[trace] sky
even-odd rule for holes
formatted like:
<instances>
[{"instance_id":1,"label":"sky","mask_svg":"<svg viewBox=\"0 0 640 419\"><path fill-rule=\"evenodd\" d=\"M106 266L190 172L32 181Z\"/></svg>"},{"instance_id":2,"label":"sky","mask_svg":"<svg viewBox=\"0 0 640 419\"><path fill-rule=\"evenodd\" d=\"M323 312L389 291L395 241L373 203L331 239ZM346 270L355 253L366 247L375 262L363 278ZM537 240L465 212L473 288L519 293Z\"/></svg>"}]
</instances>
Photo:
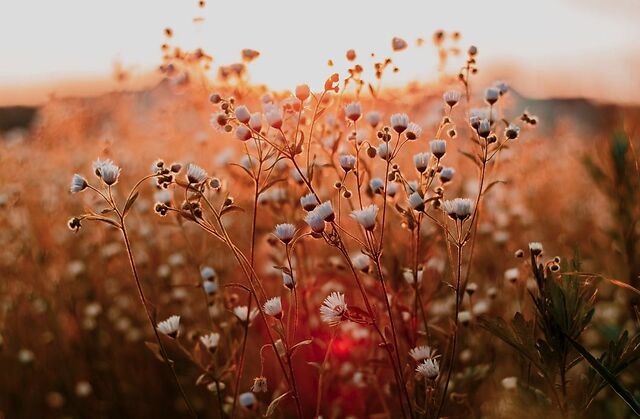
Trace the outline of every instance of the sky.
<instances>
[{"instance_id":1,"label":"sky","mask_svg":"<svg viewBox=\"0 0 640 419\"><path fill-rule=\"evenodd\" d=\"M640 44L640 7L635 0L554 0L413 1L406 0L370 1L325 0L321 1L255 0L233 1L209 0L204 9L199 8L197 0L0 0L0 88L0 102L12 101L10 96L34 86L52 89L59 83L109 76L116 61L137 74L152 71L160 62L160 45L164 40L163 29L170 26L176 34L171 42L187 49L202 47L214 57L214 64L226 64L238 61L241 48L257 49L263 55L251 65L251 80L284 90L304 81L318 89L332 71L325 63L334 58L338 69L345 67L344 51L353 47L361 57L375 51L380 57L391 54L391 38L398 35L411 43L409 49L393 56L402 70L389 81L396 84L415 79L427 81L436 77L436 53L430 42L418 49L413 43L419 36L429 40L436 29L462 31L462 47L473 43L480 48L479 63L499 70L502 64L518 68L523 89L535 90L538 85L549 86L548 79L555 73L554 90L565 88L570 95L619 97L622 101L640 101ZM193 22L196 17L204 18L200 23Z\"/></svg>"}]
</instances>

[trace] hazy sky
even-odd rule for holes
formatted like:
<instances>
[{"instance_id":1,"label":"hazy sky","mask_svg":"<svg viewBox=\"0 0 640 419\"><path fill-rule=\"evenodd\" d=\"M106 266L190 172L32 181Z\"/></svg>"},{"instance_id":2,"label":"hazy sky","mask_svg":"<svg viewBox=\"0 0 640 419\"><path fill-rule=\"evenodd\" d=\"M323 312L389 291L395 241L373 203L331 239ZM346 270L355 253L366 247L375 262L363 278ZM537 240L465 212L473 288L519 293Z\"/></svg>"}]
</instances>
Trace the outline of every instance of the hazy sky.
<instances>
[{"instance_id":1,"label":"hazy sky","mask_svg":"<svg viewBox=\"0 0 640 419\"><path fill-rule=\"evenodd\" d=\"M569 75L581 71L587 87L591 80L639 89L637 71L640 34L640 8L634 0L618 1L537 0L533 1L497 0L441 2L396 0L380 1L279 1L273 0L209 1L204 9L199 8L196 0L0 0L0 85L24 85L109 75L115 59L137 72L152 70L160 61L160 45L164 40L163 29L170 26L175 32L173 43L188 49L201 46L215 57L215 65L238 61L240 49L248 47L261 51L262 55L251 67L252 80L267 83L276 88L288 88L305 81L319 88L330 71L325 64L332 57L338 65L344 64L344 51L353 47L363 56L375 51L381 56L390 53L390 41L393 36L404 37L413 47L395 57L402 70L394 81L434 77L435 53L430 41L419 50L412 45L418 36L429 40L435 29L460 30L463 35L463 46L472 43L479 45L481 64L500 60L527 67L533 74L557 67ZM203 16L204 22L194 23L193 18Z\"/></svg>"}]
</instances>

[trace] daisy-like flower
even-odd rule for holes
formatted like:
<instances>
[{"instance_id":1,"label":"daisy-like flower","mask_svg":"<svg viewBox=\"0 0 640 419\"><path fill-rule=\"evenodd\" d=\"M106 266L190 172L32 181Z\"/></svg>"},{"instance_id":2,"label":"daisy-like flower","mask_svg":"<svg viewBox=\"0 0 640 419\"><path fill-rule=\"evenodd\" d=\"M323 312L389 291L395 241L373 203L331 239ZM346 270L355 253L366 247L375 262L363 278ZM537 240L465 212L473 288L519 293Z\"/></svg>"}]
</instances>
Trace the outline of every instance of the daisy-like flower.
<instances>
[{"instance_id":1,"label":"daisy-like flower","mask_svg":"<svg viewBox=\"0 0 640 419\"><path fill-rule=\"evenodd\" d=\"M356 161L356 157L352 155L341 155L339 158L339 162L341 167L345 172L349 172L355 168Z\"/></svg>"},{"instance_id":2,"label":"daisy-like flower","mask_svg":"<svg viewBox=\"0 0 640 419\"><path fill-rule=\"evenodd\" d=\"M220 337L220 333L212 333L205 335L201 336L199 340L208 351L214 353L217 348L219 344Z\"/></svg>"},{"instance_id":3,"label":"daisy-like flower","mask_svg":"<svg viewBox=\"0 0 640 419\"><path fill-rule=\"evenodd\" d=\"M419 138L420 137L422 133L422 129L418 124L411 122L407 127L405 134L406 138L409 140L415 140Z\"/></svg>"},{"instance_id":4,"label":"daisy-like flower","mask_svg":"<svg viewBox=\"0 0 640 419\"><path fill-rule=\"evenodd\" d=\"M384 191L384 182L382 179L378 178L372 178L369 183L371 190L374 194L382 194Z\"/></svg>"},{"instance_id":5,"label":"daisy-like flower","mask_svg":"<svg viewBox=\"0 0 640 419\"><path fill-rule=\"evenodd\" d=\"M260 132L262 128L263 123L262 116L260 112L256 112L251 115L251 116L248 124L251 129L256 132Z\"/></svg>"},{"instance_id":6,"label":"daisy-like flower","mask_svg":"<svg viewBox=\"0 0 640 419\"><path fill-rule=\"evenodd\" d=\"M425 207L424 202L424 198L418 192L414 192L409 195L408 200L409 203L412 208L417 211L420 212L424 211Z\"/></svg>"},{"instance_id":7,"label":"daisy-like flower","mask_svg":"<svg viewBox=\"0 0 640 419\"><path fill-rule=\"evenodd\" d=\"M324 221L331 222L335 219L335 216L331 201L326 201L319 205L318 205L314 211L317 211L318 214Z\"/></svg>"},{"instance_id":8,"label":"daisy-like flower","mask_svg":"<svg viewBox=\"0 0 640 419\"><path fill-rule=\"evenodd\" d=\"M391 148L387 142L382 142L377 148L377 155L384 160L390 160L392 156L392 152Z\"/></svg>"},{"instance_id":9,"label":"daisy-like flower","mask_svg":"<svg viewBox=\"0 0 640 419\"><path fill-rule=\"evenodd\" d=\"M254 310L253 308L249 314L248 306L237 306L233 308L233 312L236 317L242 322L253 321L257 315L258 314L258 310L254 308Z\"/></svg>"},{"instance_id":10,"label":"daisy-like flower","mask_svg":"<svg viewBox=\"0 0 640 419\"><path fill-rule=\"evenodd\" d=\"M72 193L77 193L82 191L87 188L88 185L86 179L82 176L78 174L74 174L72 178L70 189L71 194Z\"/></svg>"},{"instance_id":11,"label":"daisy-like flower","mask_svg":"<svg viewBox=\"0 0 640 419\"><path fill-rule=\"evenodd\" d=\"M238 399L239 405L248 409L252 409L257 403L257 400L255 395L251 392L246 392L239 395Z\"/></svg>"},{"instance_id":12,"label":"daisy-like flower","mask_svg":"<svg viewBox=\"0 0 640 419\"><path fill-rule=\"evenodd\" d=\"M187 179L190 184L197 184L205 181L208 177L207 173L204 169L197 165L190 162L187 167Z\"/></svg>"},{"instance_id":13,"label":"daisy-like flower","mask_svg":"<svg viewBox=\"0 0 640 419\"><path fill-rule=\"evenodd\" d=\"M440 175L440 180L443 184L448 182L452 180L454 176L456 170L450 167L445 167L441 170Z\"/></svg>"},{"instance_id":14,"label":"daisy-like flower","mask_svg":"<svg viewBox=\"0 0 640 419\"><path fill-rule=\"evenodd\" d=\"M251 391L254 393L258 393L265 392L265 394L268 390L266 377L262 376L254 378L254 382Z\"/></svg>"},{"instance_id":15,"label":"daisy-like flower","mask_svg":"<svg viewBox=\"0 0 640 419\"><path fill-rule=\"evenodd\" d=\"M318 207L317 207L311 211L306 215L304 220L312 229L313 233L320 234L324 232L325 227L325 223L324 219L321 214L318 210Z\"/></svg>"},{"instance_id":16,"label":"daisy-like flower","mask_svg":"<svg viewBox=\"0 0 640 419\"><path fill-rule=\"evenodd\" d=\"M180 316L174 315L167 319L158 323L156 329L160 332L170 337L175 339L177 337L180 323Z\"/></svg>"},{"instance_id":17,"label":"daisy-like flower","mask_svg":"<svg viewBox=\"0 0 640 419\"><path fill-rule=\"evenodd\" d=\"M437 359L433 359L425 359L422 363L417 366L415 371L422 377L427 379L434 380L438 377L439 373L439 363Z\"/></svg>"},{"instance_id":18,"label":"daisy-like flower","mask_svg":"<svg viewBox=\"0 0 640 419\"><path fill-rule=\"evenodd\" d=\"M310 193L300 198L300 203L303 209L308 212L313 210L319 204L318 200L314 194Z\"/></svg>"},{"instance_id":19,"label":"daisy-like flower","mask_svg":"<svg viewBox=\"0 0 640 419\"><path fill-rule=\"evenodd\" d=\"M287 244L293 239L296 230L294 224L284 223L276 225L275 229L274 234L282 243Z\"/></svg>"},{"instance_id":20,"label":"daisy-like flower","mask_svg":"<svg viewBox=\"0 0 640 419\"><path fill-rule=\"evenodd\" d=\"M494 87L490 87L485 90L485 101L490 105L492 105L497 102L500 96L500 91L498 88Z\"/></svg>"},{"instance_id":21,"label":"daisy-like flower","mask_svg":"<svg viewBox=\"0 0 640 419\"><path fill-rule=\"evenodd\" d=\"M344 294L337 292L333 292L323 300L323 304L320 308L320 314L322 321L323 321L331 326L336 326L342 321L347 311L347 306Z\"/></svg>"},{"instance_id":22,"label":"daisy-like flower","mask_svg":"<svg viewBox=\"0 0 640 419\"><path fill-rule=\"evenodd\" d=\"M204 266L200 271L201 278L207 281L214 281L217 275L216 272L213 267L208 266Z\"/></svg>"},{"instance_id":23,"label":"daisy-like flower","mask_svg":"<svg viewBox=\"0 0 640 419\"><path fill-rule=\"evenodd\" d=\"M419 173L422 173L428 168L431 155L430 153L426 152L422 152L414 155L413 158L416 169Z\"/></svg>"},{"instance_id":24,"label":"daisy-like flower","mask_svg":"<svg viewBox=\"0 0 640 419\"><path fill-rule=\"evenodd\" d=\"M252 138L252 133L250 128L246 126L242 125L241 125L236 128L235 132L235 136L238 140L243 141L247 141Z\"/></svg>"},{"instance_id":25,"label":"daisy-like flower","mask_svg":"<svg viewBox=\"0 0 640 419\"><path fill-rule=\"evenodd\" d=\"M430 148L431 152L436 158L440 159L445 155L446 151L446 141L444 140L439 139L435 139L431 141L430 142Z\"/></svg>"},{"instance_id":26,"label":"daisy-like flower","mask_svg":"<svg viewBox=\"0 0 640 419\"><path fill-rule=\"evenodd\" d=\"M429 346L424 345L418 346L410 350L409 354L416 362L420 362L426 359L436 358L436 351Z\"/></svg>"},{"instance_id":27,"label":"daisy-like flower","mask_svg":"<svg viewBox=\"0 0 640 419\"><path fill-rule=\"evenodd\" d=\"M390 117L390 122L393 129L399 134L405 131L409 124L409 118L407 114L402 113L402 114L398 113L394 114Z\"/></svg>"},{"instance_id":28,"label":"daisy-like flower","mask_svg":"<svg viewBox=\"0 0 640 419\"><path fill-rule=\"evenodd\" d=\"M448 200L443 203L443 208L447 215L454 220L458 220L463 221L468 218L471 214L473 209L473 203L470 199L464 198L456 198L453 200Z\"/></svg>"},{"instance_id":29,"label":"daisy-like flower","mask_svg":"<svg viewBox=\"0 0 640 419\"><path fill-rule=\"evenodd\" d=\"M543 251L543 245L539 242L530 242L529 245L529 249L531 253L535 256L541 255Z\"/></svg>"},{"instance_id":30,"label":"daisy-like flower","mask_svg":"<svg viewBox=\"0 0 640 419\"><path fill-rule=\"evenodd\" d=\"M365 119L366 117L366 120L372 128L376 128L380 123L382 118L381 117L380 113L376 111L372 111L368 113L367 113Z\"/></svg>"},{"instance_id":31,"label":"daisy-like flower","mask_svg":"<svg viewBox=\"0 0 640 419\"><path fill-rule=\"evenodd\" d=\"M263 306L265 314L280 319L282 318L282 310L281 299L278 295L278 297L274 297L266 301Z\"/></svg>"},{"instance_id":32,"label":"daisy-like flower","mask_svg":"<svg viewBox=\"0 0 640 419\"><path fill-rule=\"evenodd\" d=\"M246 106L243 105L236 108L234 113L237 120L243 124L247 124L251 118L251 114Z\"/></svg>"},{"instance_id":33,"label":"daisy-like flower","mask_svg":"<svg viewBox=\"0 0 640 419\"><path fill-rule=\"evenodd\" d=\"M282 111L278 108L275 107L266 112L265 116L267 120L267 123L272 127L276 129L280 129L282 127L283 119Z\"/></svg>"},{"instance_id":34,"label":"daisy-like flower","mask_svg":"<svg viewBox=\"0 0 640 419\"><path fill-rule=\"evenodd\" d=\"M478 135L483 138L487 138L489 135L491 131L491 124L489 120L487 119L482 119L479 124L477 128Z\"/></svg>"},{"instance_id":35,"label":"daisy-like flower","mask_svg":"<svg viewBox=\"0 0 640 419\"><path fill-rule=\"evenodd\" d=\"M363 272L367 272L369 270L371 259L366 255L362 253L358 253L357 255L351 257L351 261L355 269L357 269Z\"/></svg>"},{"instance_id":36,"label":"daisy-like flower","mask_svg":"<svg viewBox=\"0 0 640 419\"><path fill-rule=\"evenodd\" d=\"M345 106L344 110L346 118L354 122L361 118L362 113L361 106L359 102L354 102Z\"/></svg>"},{"instance_id":37,"label":"daisy-like flower","mask_svg":"<svg viewBox=\"0 0 640 419\"><path fill-rule=\"evenodd\" d=\"M282 275L283 285L287 288L291 290L294 288L296 280L296 271L292 269L291 274L290 274L284 271L282 271Z\"/></svg>"},{"instance_id":38,"label":"daisy-like flower","mask_svg":"<svg viewBox=\"0 0 640 419\"><path fill-rule=\"evenodd\" d=\"M452 108L457 105L460 100L461 96L460 92L455 90L451 90L446 92L443 94L443 99L447 105L451 108Z\"/></svg>"},{"instance_id":39,"label":"daisy-like flower","mask_svg":"<svg viewBox=\"0 0 640 419\"><path fill-rule=\"evenodd\" d=\"M351 212L351 217L355 219L362 227L371 232L375 227L377 214L379 210L379 206L373 204L366 207L361 210L355 210Z\"/></svg>"},{"instance_id":40,"label":"daisy-like flower","mask_svg":"<svg viewBox=\"0 0 640 419\"><path fill-rule=\"evenodd\" d=\"M106 185L110 186L116 183L120 174L121 169L116 165L114 164L112 160L107 159L105 160L98 159L93 162L93 168L95 173Z\"/></svg>"}]
</instances>

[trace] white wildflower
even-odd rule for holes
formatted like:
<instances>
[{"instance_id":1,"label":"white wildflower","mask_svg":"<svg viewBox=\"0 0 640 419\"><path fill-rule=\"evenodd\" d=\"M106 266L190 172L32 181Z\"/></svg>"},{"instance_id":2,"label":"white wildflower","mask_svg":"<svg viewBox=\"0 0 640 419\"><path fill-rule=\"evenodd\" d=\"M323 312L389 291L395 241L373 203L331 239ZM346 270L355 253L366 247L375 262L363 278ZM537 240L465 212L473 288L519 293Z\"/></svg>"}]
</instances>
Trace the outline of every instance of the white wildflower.
<instances>
[{"instance_id":1,"label":"white wildflower","mask_svg":"<svg viewBox=\"0 0 640 419\"><path fill-rule=\"evenodd\" d=\"M180 316L174 315L167 319L158 323L156 328L160 332L170 337L175 339L178 333L180 322Z\"/></svg>"},{"instance_id":2,"label":"white wildflower","mask_svg":"<svg viewBox=\"0 0 640 419\"><path fill-rule=\"evenodd\" d=\"M323 300L323 304L320 308L320 313L322 321L329 324L331 326L335 326L342 321L347 311L347 307L344 294L337 292L333 292Z\"/></svg>"}]
</instances>

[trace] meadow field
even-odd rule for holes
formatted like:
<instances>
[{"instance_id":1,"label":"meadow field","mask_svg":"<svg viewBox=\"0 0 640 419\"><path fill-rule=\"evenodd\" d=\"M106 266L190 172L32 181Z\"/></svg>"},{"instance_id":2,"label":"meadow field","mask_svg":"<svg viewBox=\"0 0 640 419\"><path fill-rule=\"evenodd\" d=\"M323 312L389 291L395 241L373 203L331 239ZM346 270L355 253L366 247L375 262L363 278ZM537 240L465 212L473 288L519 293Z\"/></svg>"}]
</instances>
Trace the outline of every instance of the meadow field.
<instances>
[{"instance_id":1,"label":"meadow field","mask_svg":"<svg viewBox=\"0 0 640 419\"><path fill-rule=\"evenodd\" d=\"M640 414L640 112L639 106L574 98L531 98L508 79L494 80L483 70L482 53L492 45L475 45L456 33L440 31L421 41L437 47L441 66L436 80L387 85L385 79L398 70L393 55L373 57L374 66L360 64L364 52L344 49L345 70L327 65L325 78L279 90L251 82L251 66L261 53L245 48L235 64L217 65L204 50L185 51L172 44L169 28L154 84L139 89L120 87L97 95L52 97L34 108L3 108L0 143L0 418L247 418L251 417L356 418L630 418ZM394 53L413 46L413 40L389 39Z\"/></svg>"}]
</instances>

